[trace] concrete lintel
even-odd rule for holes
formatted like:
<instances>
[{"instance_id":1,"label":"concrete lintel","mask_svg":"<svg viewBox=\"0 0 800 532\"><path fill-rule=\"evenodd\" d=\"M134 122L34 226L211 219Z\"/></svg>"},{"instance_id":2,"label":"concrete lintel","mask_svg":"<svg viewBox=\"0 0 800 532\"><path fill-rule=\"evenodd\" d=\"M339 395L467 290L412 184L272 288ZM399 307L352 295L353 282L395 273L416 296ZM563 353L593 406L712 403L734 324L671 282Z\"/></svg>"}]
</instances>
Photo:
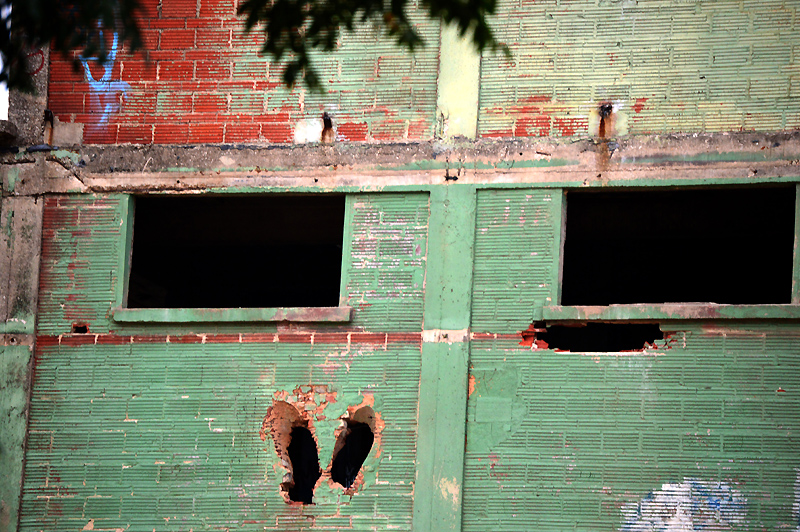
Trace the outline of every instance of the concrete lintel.
<instances>
[{"instance_id":1,"label":"concrete lintel","mask_svg":"<svg viewBox=\"0 0 800 532\"><path fill-rule=\"evenodd\" d=\"M697 165L647 165L618 168L601 173L578 164L571 166L501 169L468 169L463 172L457 183L491 187L501 186L582 187L634 186L680 186L745 183L791 182L800 181L800 165L787 161L764 162L731 162ZM327 192L335 190L386 191L390 188L413 188L422 189L448 183L445 171L426 170L422 171L402 170L366 171L360 172L343 172L334 176L316 171L283 173L223 172L212 175L194 172L179 175L162 173L140 174L99 174L83 177L84 192L138 192L149 193L164 192L266 189L302 189L306 192ZM31 194L67 192L73 181L57 186L55 180L49 180L43 188L18 189L20 193Z\"/></svg>"},{"instance_id":2,"label":"concrete lintel","mask_svg":"<svg viewBox=\"0 0 800 532\"><path fill-rule=\"evenodd\" d=\"M39 157L73 163L81 173L144 174L154 172L174 172L180 174L186 171L221 172L248 169L267 171L299 171L317 168L333 174L350 170L411 168L434 160L443 166L448 161L466 165L474 163L505 161L508 167L517 167L520 162L536 160L578 160L594 166L600 154L610 166L623 162L668 163L698 161L713 162L747 154L750 159L758 161L800 159L800 131L779 133L718 133L683 135L642 135L622 137L603 143L588 137L577 139L544 138L480 139L473 141L394 143L338 143L331 145L87 145L49 152L5 154L0 156L0 163L10 164L34 160Z\"/></svg>"},{"instance_id":3,"label":"concrete lintel","mask_svg":"<svg viewBox=\"0 0 800 532\"><path fill-rule=\"evenodd\" d=\"M333 146L89 146L39 153L21 153L0 155L0 165L4 165L4 193L14 195L79 192L115 192L274 191L300 189L305 193L356 190L420 189L453 182L490 187L535 185L544 187L671 186L770 182L775 180L800 181L800 132L777 134L720 134L700 136L636 136L602 145L587 139L568 144L552 139L479 140L448 145L432 142L405 144L344 144Z\"/></svg>"}]
</instances>

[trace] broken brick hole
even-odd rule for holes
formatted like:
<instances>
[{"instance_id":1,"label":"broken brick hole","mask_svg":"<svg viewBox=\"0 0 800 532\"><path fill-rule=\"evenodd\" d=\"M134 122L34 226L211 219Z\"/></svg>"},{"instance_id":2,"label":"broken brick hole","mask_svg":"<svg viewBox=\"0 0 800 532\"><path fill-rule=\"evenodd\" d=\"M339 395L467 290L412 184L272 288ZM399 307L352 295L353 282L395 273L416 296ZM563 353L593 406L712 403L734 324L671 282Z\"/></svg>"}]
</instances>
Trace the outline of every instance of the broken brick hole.
<instances>
[{"instance_id":1,"label":"broken brick hole","mask_svg":"<svg viewBox=\"0 0 800 532\"><path fill-rule=\"evenodd\" d=\"M268 410L261 429L261 438L265 441L267 432L273 440L275 446L275 450L283 465L288 470L281 485L281 489L288 502L297 502L305 504L312 504L314 490L321 473L317 444L309 427L309 420L304 418L296 407L284 401L275 401Z\"/></svg>"},{"instance_id":2,"label":"broken brick hole","mask_svg":"<svg viewBox=\"0 0 800 532\"><path fill-rule=\"evenodd\" d=\"M287 448L287 452L291 463L293 484L288 489L288 496L291 501L307 504L313 504L313 494L317 481L321 475L317 446L311 433L307 427L298 426L293 428L290 435L290 442Z\"/></svg>"},{"instance_id":3,"label":"broken brick hole","mask_svg":"<svg viewBox=\"0 0 800 532\"><path fill-rule=\"evenodd\" d=\"M611 115L613 111L613 104L607 102L599 104L598 111L600 118L598 133L599 137L604 138L606 135L608 120Z\"/></svg>"},{"instance_id":4,"label":"broken brick hole","mask_svg":"<svg viewBox=\"0 0 800 532\"><path fill-rule=\"evenodd\" d=\"M370 452L374 441L375 417L374 411L368 406L364 406L356 411L350 418L343 419L345 426L337 438L332 459L331 474L331 479L348 490L355 481L363 464Z\"/></svg>"},{"instance_id":5,"label":"broken brick hole","mask_svg":"<svg viewBox=\"0 0 800 532\"><path fill-rule=\"evenodd\" d=\"M83 323L73 323L72 326L71 330L73 334L86 334L89 332L88 325Z\"/></svg>"},{"instance_id":6,"label":"broken brick hole","mask_svg":"<svg viewBox=\"0 0 800 532\"><path fill-rule=\"evenodd\" d=\"M607 352L638 351L654 346L655 342L665 338L658 324L600 323L586 323L563 325L548 325L543 322L537 322L530 328L522 333L524 345L531 345L534 341L537 346L561 351L576 352Z\"/></svg>"}]
</instances>

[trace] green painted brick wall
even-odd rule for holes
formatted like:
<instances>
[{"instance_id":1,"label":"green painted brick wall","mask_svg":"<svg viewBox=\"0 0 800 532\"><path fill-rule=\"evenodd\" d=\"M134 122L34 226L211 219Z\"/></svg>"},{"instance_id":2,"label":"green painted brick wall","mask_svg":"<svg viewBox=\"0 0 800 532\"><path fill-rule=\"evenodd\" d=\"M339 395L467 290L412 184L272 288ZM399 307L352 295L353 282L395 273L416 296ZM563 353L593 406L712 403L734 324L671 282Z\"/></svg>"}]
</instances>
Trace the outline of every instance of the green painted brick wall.
<instances>
[{"instance_id":1,"label":"green painted brick wall","mask_svg":"<svg viewBox=\"0 0 800 532\"><path fill-rule=\"evenodd\" d=\"M618 112L614 130L618 134L717 132L742 130L771 131L800 128L800 78L798 74L800 43L800 4L795 0L547 0L532 2L522 0L501 0L493 25L500 41L507 44L515 56L509 60L499 54L484 54L481 72L479 131L480 136L568 136L588 134L592 120L597 135L597 115L591 116L600 101L613 101Z\"/></svg>"},{"instance_id":2,"label":"green painted brick wall","mask_svg":"<svg viewBox=\"0 0 800 532\"><path fill-rule=\"evenodd\" d=\"M544 305L558 304L554 297L557 287L560 228L563 194L559 189L550 190L519 189L515 190L477 190L477 202L472 312L471 328L475 332L514 333L526 329L533 319L535 312Z\"/></svg>"},{"instance_id":3,"label":"green painted brick wall","mask_svg":"<svg viewBox=\"0 0 800 532\"><path fill-rule=\"evenodd\" d=\"M134 530L301 529L410 530L416 455L417 406L419 398L420 336L429 208L428 193L408 194L358 194L348 196L343 265L343 299L355 308L351 324L278 330L277 324L121 325L108 318L116 296L126 229L125 196L82 195L49 197L45 203L40 316L33 382L20 530L130 529ZM325 483L315 491L315 506L288 506L278 491L284 472L271 440L259 437L262 422L273 400L325 404L313 423L323 470L329 465L340 417L350 405L372 404L380 420L377 442L364 467L365 485L352 497ZM77 321L88 324L90 335L70 335L70 327Z\"/></svg>"},{"instance_id":4,"label":"green painted brick wall","mask_svg":"<svg viewBox=\"0 0 800 532\"><path fill-rule=\"evenodd\" d=\"M124 251L127 214L124 195L74 195L47 197L45 205L40 310L38 334L69 334L74 323L86 323L90 333L114 332L128 334L174 333L174 327L155 324L143 326L114 323L109 311L120 304L117 294L124 275L119 271ZM382 331L419 331L422 323L422 297L425 273L429 208L428 193L410 194L350 194L347 200L343 265L344 290L342 296L344 303L356 309L351 325L365 330ZM190 328L182 332L276 332L275 324L253 326L237 325L204 325L202 330Z\"/></svg>"},{"instance_id":5,"label":"green painted brick wall","mask_svg":"<svg viewBox=\"0 0 800 532\"><path fill-rule=\"evenodd\" d=\"M98 196L94 195L74 195L70 196L50 196L45 199L40 277L40 295L37 328L38 334L62 334L71 331L72 323L86 323L92 333L109 332L110 309L117 305L116 292L120 281L119 262L124 244L124 206L121 195Z\"/></svg>"},{"instance_id":6,"label":"green painted brick wall","mask_svg":"<svg viewBox=\"0 0 800 532\"><path fill-rule=\"evenodd\" d=\"M422 322L431 199L427 193L365 194L348 195L342 295L356 310L351 324L296 329L265 325L117 325L109 320L124 238L124 196L64 196L47 198L45 213L41 307L30 417L21 530L143 529L410 530L415 489ZM469 370L472 385L467 403L462 530L652 530L646 520L676 501L718 507L721 518L706 530L796 528L800 421L800 326L791 322L662 322L669 338L647 353L599 354L566 353L520 346L519 331L527 328L545 304L556 301L563 195L559 189L477 190ZM338 417L349 407L371 400L382 421L380 444L365 464L365 486L352 498L325 484L316 491L316 506L287 506L278 492L283 472L270 441L259 438L262 419L274 398L296 402L336 394L314 421L323 469L330 459ZM95 335L68 335L73 319L84 318Z\"/></svg>"},{"instance_id":7,"label":"green painted brick wall","mask_svg":"<svg viewBox=\"0 0 800 532\"><path fill-rule=\"evenodd\" d=\"M537 305L556 295L561 219L560 191L532 190L479 190L477 199L470 377L463 497L463 531L574 530L661 531L674 516L678 501L711 514L715 503L721 508L723 520L693 524L707 530L778 529L797 526L798 438L800 428L800 326L790 322L662 322L661 327L669 337L647 353L594 354L561 352L521 346L521 332L536 319Z\"/></svg>"},{"instance_id":8,"label":"green painted brick wall","mask_svg":"<svg viewBox=\"0 0 800 532\"><path fill-rule=\"evenodd\" d=\"M339 530L342 522L359 529L410 529L415 452L416 413L419 373L419 346L412 343L368 345L284 343L270 342L211 344L146 343L69 345L39 342L32 402L20 530L82 530L91 520L95 529L179 530L250 529L298 530L302 529ZM283 474L271 441L259 438L262 421L272 400L301 387L322 386L337 397L324 410L325 418L314 421L323 469L329 465L339 419L348 406L360 404L368 394L385 424L381 432L380 455L375 449L365 465L366 484L353 499L324 483L315 493L316 506L288 506L278 492ZM343 363L339 372L331 372L335 361Z\"/></svg>"},{"instance_id":9,"label":"green painted brick wall","mask_svg":"<svg viewBox=\"0 0 800 532\"><path fill-rule=\"evenodd\" d=\"M346 303L357 309L352 324L376 331L420 331L422 324L422 309L427 250L428 220L430 212L428 194L361 194L348 196L351 207L347 211L345 227L352 229L350 258L344 265Z\"/></svg>"},{"instance_id":10,"label":"green painted brick wall","mask_svg":"<svg viewBox=\"0 0 800 532\"><path fill-rule=\"evenodd\" d=\"M734 530L773 530L797 527L795 482L800 461L797 451L800 440L800 329L797 325L678 323L661 327L672 332L668 347L643 354L596 355L521 348L517 339L482 340L472 343L470 361L475 387L469 399L464 494L464 530L658 530L636 514L636 504L646 504L671 484L679 496L677 485L695 482L703 488L725 486L736 495L718 502ZM731 530L718 521L705 530ZM675 515L662 510L664 521Z\"/></svg>"}]
</instances>

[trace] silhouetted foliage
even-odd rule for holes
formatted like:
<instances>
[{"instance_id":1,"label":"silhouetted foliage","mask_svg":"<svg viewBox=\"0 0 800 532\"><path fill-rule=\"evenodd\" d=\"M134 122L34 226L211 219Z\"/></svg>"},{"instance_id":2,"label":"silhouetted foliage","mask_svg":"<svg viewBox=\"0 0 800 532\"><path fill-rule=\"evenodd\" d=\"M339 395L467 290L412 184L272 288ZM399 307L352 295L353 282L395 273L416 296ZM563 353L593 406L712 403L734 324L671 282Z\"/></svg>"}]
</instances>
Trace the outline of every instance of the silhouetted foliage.
<instances>
[{"instance_id":1,"label":"silhouetted foliage","mask_svg":"<svg viewBox=\"0 0 800 532\"><path fill-rule=\"evenodd\" d=\"M136 19L138 4L137 0L78 0L71 2L63 0L0 0L0 52L4 65L0 73L0 82L5 81L11 87L29 91L33 89L31 76L27 67L27 58L31 51L48 44L53 51L65 53L78 50L82 58L104 62L109 52L111 32L117 34L120 46L124 44L131 50L141 49L142 43ZM75 65L77 69L79 59L75 58Z\"/></svg>"},{"instance_id":2,"label":"silhouetted foliage","mask_svg":"<svg viewBox=\"0 0 800 532\"><path fill-rule=\"evenodd\" d=\"M312 66L311 50L333 51L336 47L342 30L352 31L360 24L376 24L400 46L412 51L424 44L422 38L414 28L408 17L410 0L246 0L239 6L239 14L246 16L246 28L250 30L260 26L265 36L262 52L268 54L277 61L289 57L282 77L287 86L293 86L301 76L307 86L314 88L319 87L319 78ZM495 12L497 0L420 0L419 4L430 19L456 25L462 36L469 35L479 51L489 48L508 52L507 47L498 44L487 22L487 17Z\"/></svg>"}]
</instances>

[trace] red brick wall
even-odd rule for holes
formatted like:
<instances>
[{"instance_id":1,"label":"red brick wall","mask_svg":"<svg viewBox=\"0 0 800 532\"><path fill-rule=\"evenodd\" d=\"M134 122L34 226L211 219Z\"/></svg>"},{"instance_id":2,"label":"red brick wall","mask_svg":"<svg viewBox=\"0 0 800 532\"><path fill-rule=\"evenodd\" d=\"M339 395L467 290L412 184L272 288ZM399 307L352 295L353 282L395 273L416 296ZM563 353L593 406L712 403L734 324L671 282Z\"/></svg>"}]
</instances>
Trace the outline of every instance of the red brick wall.
<instances>
[{"instance_id":1,"label":"red brick wall","mask_svg":"<svg viewBox=\"0 0 800 532\"><path fill-rule=\"evenodd\" d=\"M281 68L258 54L262 38L259 33L244 34L242 18L236 16L237 0L141 0L143 7L139 21L146 48L134 54L121 49L105 67L89 63L90 78L82 66L76 71L67 57L52 54L49 105L60 121L84 123L84 143L186 144L191 143L291 142L296 122L306 118L319 118L324 110L332 115L340 140L359 141L389 141L426 139L432 137L435 120L438 26L421 22L419 28L428 45L412 58L369 28L341 38L337 53L319 58L317 66L324 88L324 95L297 89L289 91L281 87Z\"/></svg>"}]
</instances>

